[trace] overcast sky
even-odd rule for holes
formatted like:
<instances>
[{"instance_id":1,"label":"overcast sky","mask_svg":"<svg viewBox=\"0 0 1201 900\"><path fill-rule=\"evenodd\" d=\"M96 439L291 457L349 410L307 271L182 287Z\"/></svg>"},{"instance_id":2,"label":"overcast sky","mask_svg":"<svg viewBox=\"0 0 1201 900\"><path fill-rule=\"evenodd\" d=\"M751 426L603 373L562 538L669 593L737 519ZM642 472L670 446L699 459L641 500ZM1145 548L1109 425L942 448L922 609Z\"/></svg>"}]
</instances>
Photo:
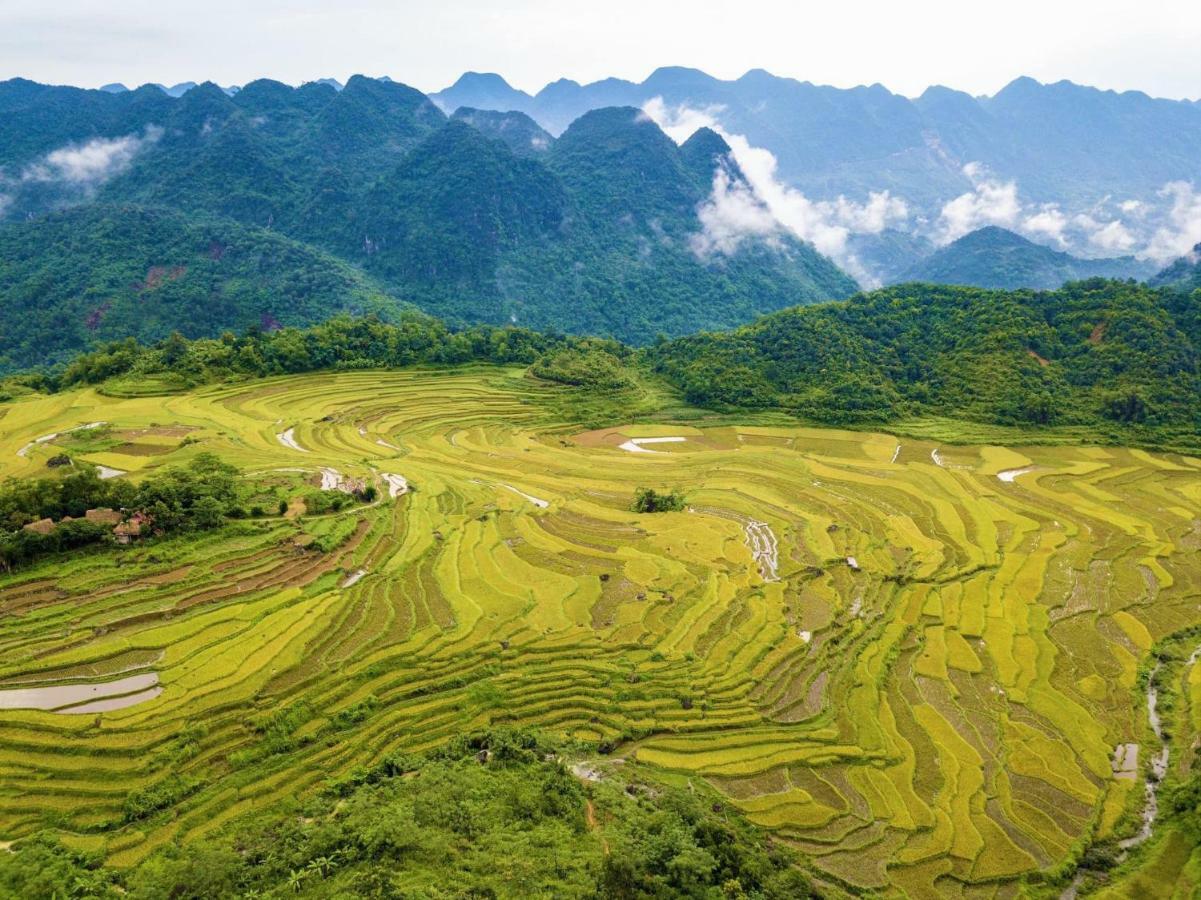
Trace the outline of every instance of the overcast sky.
<instances>
[{"instance_id":1,"label":"overcast sky","mask_svg":"<svg viewBox=\"0 0 1201 900\"><path fill-rule=\"evenodd\" d=\"M1020 74L1051 82L1062 78L1106 88L1142 90L1158 97L1201 99L1201 0L1007 0L985 4L966 0L822 0L755 0L668 2L661 0L611 0L573 3L568 0L393 0L208 0L202 3L167 0L47 0L0 0L0 76L94 87L114 80L126 83L200 81L239 84L264 76L294 84L328 75L344 81L350 74L386 75L429 92L445 87L465 70L494 71L531 93L560 76L586 82L609 76L640 80L661 64L694 66L722 78L735 78L751 68L837 86L879 82L902 94L916 95L932 82L989 95Z\"/></svg>"}]
</instances>

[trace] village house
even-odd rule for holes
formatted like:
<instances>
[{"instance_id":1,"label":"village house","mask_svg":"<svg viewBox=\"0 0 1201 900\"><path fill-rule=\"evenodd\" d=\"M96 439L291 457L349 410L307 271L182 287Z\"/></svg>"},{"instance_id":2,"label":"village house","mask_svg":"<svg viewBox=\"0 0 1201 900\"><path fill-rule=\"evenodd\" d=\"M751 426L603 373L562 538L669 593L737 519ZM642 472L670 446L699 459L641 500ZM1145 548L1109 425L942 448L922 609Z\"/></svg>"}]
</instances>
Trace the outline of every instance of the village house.
<instances>
[{"instance_id":1,"label":"village house","mask_svg":"<svg viewBox=\"0 0 1201 900\"><path fill-rule=\"evenodd\" d=\"M148 531L154 519L147 514L139 511L135 513L126 520L117 524L113 531L114 536L119 544L128 544L133 540L142 537Z\"/></svg>"}]
</instances>

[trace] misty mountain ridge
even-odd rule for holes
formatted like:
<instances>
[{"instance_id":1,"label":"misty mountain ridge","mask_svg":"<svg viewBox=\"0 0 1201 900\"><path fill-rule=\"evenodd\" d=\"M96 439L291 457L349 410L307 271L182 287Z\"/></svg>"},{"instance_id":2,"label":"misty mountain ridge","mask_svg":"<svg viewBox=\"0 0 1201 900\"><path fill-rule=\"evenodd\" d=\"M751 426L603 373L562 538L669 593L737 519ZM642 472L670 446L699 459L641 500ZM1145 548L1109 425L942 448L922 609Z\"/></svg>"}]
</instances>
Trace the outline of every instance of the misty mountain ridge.
<instances>
[{"instance_id":1,"label":"misty mountain ridge","mask_svg":"<svg viewBox=\"0 0 1201 900\"><path fill-rule=\"evenodd\" d=\"M1019 289L1054 290L1067 282L1096 277L1116 279L1145 280L1156 272L1156 265L1129 257L1083 259L1036 243L1008 230L995 226L987 226L968 234L926 256L894 278L894 282L920 282L977 286L983 288L1013 290Z\"/></svg>"},{"instance_id":2,"label":"misty mountain ridge","mask_svg":"<svg viewBox=\"0 0 1201 900\"><path fill-rule=\"evenodd\" d=\"M1201 243L1198 243L1186 254L1149 279L1149 284L1156 286L1170 287L1186 292L1201 289Z\"/></svg>"},{"instance_id":3,"label":"misty mountain ridge","mask_svg":"<svg viewBox=\"0 0 1201 900\"><path fill-rule=\"evenodd\" d=\"M1195 184L1201 175L1201 102L1155 99L1139 91L1111 92L1063 81L1046 84L1020 76L992 96L977 97L944 86L932 86L915 98L900 97L879 84L843 89L778 77L758 68L727 82L690 67L659 68L641 83L612 78L584 85L565 79L551 83L532 96L509 87L499 75L473 74L429 96L445 110L463 105L525 112L554 135L591 107L657 104L667 116L711 118L725 131L775 155L779 180L815 203L867 205L873 194L885 193L905 206L904 222L883 224L853 215L848 222L828 215L813 228L848 228L856 262L879 282L889 275L870 263L890 250L875 246L887 227L940 244L989 223L1057 244L1081 257L1135 254L1164 263L1188 249L1186 211L1201 203ZM953 215L967 216L967 222L951 222Z\"/></svg>"}]
</instances>

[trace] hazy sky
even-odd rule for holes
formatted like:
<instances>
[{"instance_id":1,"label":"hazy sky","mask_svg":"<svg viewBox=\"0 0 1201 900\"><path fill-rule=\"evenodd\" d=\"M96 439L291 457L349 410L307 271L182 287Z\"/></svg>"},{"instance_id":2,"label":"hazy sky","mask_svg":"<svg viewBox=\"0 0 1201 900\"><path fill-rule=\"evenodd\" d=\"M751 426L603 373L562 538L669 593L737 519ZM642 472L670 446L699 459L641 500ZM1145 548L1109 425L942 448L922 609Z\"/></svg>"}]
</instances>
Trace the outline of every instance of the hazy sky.
<instances>
[{"instance_id":1,"label":"hazy sky","mask_svg":"<svg viewBox=\"0 0 1201 900\"><path fill-rule=\"evenodd\" d=\"M986 4L964 0L821 0L755 0L667 2L660 0L566 0L422 0L292 0L208 0L202 3L167 0L0 0L0 78L23 76L46 82L95 86L115 80L129 84L208 80L237 85L264 75L294 84L324 76L385 75L427 91L443 88L465 70L501 72L513 85L532 92L559 76L587 82L611 75L639 81L660 65L690 65L730 79L753 67L837 87L876 82L911 96L935 82L976 93L992 93L1021 73L1049 82L1063 78L1107 88L1142 90L1161 97L1201 99L1201 0L1003 0Z\"/></svg>"}]
</instances>

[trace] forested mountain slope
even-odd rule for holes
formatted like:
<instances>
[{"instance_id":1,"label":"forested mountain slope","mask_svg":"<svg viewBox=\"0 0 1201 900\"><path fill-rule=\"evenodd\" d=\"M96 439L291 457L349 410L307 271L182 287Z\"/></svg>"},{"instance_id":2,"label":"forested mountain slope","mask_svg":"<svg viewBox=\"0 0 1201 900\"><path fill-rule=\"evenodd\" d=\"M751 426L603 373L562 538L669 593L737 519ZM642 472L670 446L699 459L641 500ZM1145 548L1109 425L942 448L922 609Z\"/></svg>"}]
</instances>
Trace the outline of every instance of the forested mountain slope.
<instances>
[{"instance_id":1,"label":"forested mountain slope","mask_svg":"<svg viewBox=\"0 0 1201 900\"><path fill-rule=\"evenodd\" d=\"M405 308L367 275L327 253L265 229L243 226L226 219L187 216L163 209L97 204L66 210L0 230L0 371L56 364L99 342L131 337L150 343L177 331L188 337L216 336L225 331L313 324L340 311L391 317Z\"/></svg>"},{"instance_id":2,"label":"forested mountain slope","mask_svg":"<svg viewBox=\"0 0 1201 900\"><path fill-rule=\"evenodd\" d=\"M1157 286L1162 286L1185 292L1201 289L1201 244L1197 244L1188 254L1178 259L1151 278L1148 283Z\"/></svg>"}]
</instances>

